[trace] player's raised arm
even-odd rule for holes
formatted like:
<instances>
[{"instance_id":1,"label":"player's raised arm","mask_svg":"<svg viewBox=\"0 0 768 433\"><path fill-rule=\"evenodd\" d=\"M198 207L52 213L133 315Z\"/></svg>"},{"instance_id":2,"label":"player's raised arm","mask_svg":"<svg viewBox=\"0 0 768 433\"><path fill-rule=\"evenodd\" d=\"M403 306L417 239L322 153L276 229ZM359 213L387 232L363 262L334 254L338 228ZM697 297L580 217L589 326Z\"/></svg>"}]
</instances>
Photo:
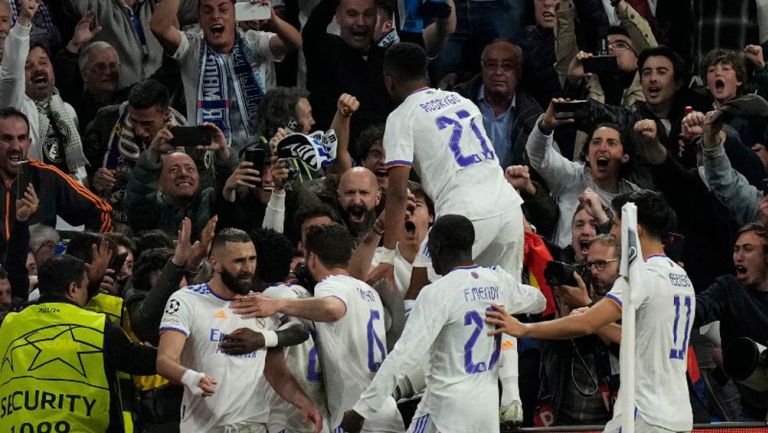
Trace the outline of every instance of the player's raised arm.
<instances>
[{"instance_id":1,"label":"player's raised arm","mask_svg":"<svg viewBox=\"0 0 768 433\"><path fill-rule=\"evenodd\" d=\"M604 327L621 319L621 307L612 300L603 299L583 314L570 316L550 321L535 323L522 323L513 317L502 307L494 304L494 309L486 313L486 323L497 326L495 330L490 331L488 335L498 335L502 333L521 338L528 337L542 339L567 339L591 334Z\"/></svg>"},{"instance_id":2,"label":"player's raised arm","mask_svg":"<svg viewBox=\"0 0 768 433\"><path fill-rule=\"evenodd\" d=\"M394 261L396 253L396 245L400 232L403 228L403 221L405 217L408 197L408 180L410 172L410 166L402 165L393 165L388 168L389 175L385 208L384 239L383 245L385 250L380 259L380 264L368 275L367 282L371 284L383 279L394 280Z\"/></svg>"}]
</instances>

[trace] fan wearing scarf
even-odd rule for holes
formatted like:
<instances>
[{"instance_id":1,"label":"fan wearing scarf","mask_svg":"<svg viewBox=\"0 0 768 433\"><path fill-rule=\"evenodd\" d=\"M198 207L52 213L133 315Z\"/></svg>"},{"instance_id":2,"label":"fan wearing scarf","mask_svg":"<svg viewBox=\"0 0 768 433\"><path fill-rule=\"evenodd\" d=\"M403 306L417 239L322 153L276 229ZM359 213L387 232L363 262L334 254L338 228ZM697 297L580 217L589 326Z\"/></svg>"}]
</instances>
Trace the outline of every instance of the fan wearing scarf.
<instances>
[{"instance_id":1,"label":"fan wearing scarf","mask_svg":"<svg viewBox=\"0 0 768 433\"><path fill-rule=\"evenodd\" d=\"M234 0L200 0L198 14L201 31L181 32L176 21L176 15L182 0L163 0L157 6L150 25L152 31L163 46L167 54L177 60L180 66L187 107L187 120L190 124L213 123L222 130L230 146L237 152L246 146L249 137L256 137L259 116L258 107L266 91L264 83L264 68L268 62L280 61L284 55L299 48L302 43L301 35L297 30L274 14L263 27L271 31L241 31L236 27ZM264 4L265 0L249 0L253 3Z\"/></svg>"},{"instance_id":2,"label":"fan wearing scarf","mask_svg":"<svg viewBox=\"0 0 768 433\"><path fill-rule=\"evenodd\" d=\"M39 7L39 0L22 0L18 20L9 33L6 39L6 48L0 67L0 106L11 106L23 112L29 119L31 136L33 144L29 151L29 157L52 165L82 182L86 177L85 166L87 162L83 152L81 140L77 127L77 116L73 108L62 100L55 86L55 78L51 60L45 48L39 45L30 48L30 33L32 26L32 20Z\"/></svg>"}]
</instances>

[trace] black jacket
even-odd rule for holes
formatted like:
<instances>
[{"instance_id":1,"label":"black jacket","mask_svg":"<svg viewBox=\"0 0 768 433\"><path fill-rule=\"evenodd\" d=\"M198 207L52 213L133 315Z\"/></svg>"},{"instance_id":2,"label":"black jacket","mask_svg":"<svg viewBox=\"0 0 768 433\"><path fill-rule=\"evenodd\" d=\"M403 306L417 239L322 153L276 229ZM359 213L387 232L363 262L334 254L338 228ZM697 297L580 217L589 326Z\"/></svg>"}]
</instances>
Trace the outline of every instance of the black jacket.
<instances>
[{"instance_id":1,"label":"black jacket","mask_svg":"<svg viewBox=\"0 0 768 433\"><path fill-rule=\"evenodd\" d=\"M696 296L696 314L693 326L698 327L720 320L720 335L723 348L726 354L729 345L736 337L747 337L764 346L768 346L768 292L760 292L745 287L731 275L724 275L716 279L714 283ZM756 419L765 419L768 402L768 393L758 393L743 386L738 385L741 396L743 412Z\"/></svg>"},{"instance_id":2,"label":"black jacket","mask_svg":"<svg viewBox=\"0 0 768 433\"><path fill-rule=\"evenodd\" d=\"M355 159L359 156L354 145L361 130L372 124L383 124L392 108L391 102L384 86L383 69L384 50L372 43L369 52L365 54L350 47L338 36L328 34L326 30L334 15L337 3L332 0L322 0L314 9L302 31L307 73L307 88L311 93L310 100L313 110L313 114L319 128L326 129L330 126L337 107L337 100L342 93L347 93L356 97L360 103L360 108L351 119L350 132L351 154Z\"/></svg>"},{"instance_id":3,"label":"black jacket","mask_svg":"<svg viewBox=\"0 0 768 433\"><path fill-rule=\"evenodd\" d=\"M55 228L57 215L73 226L84 225L86 230L100 232L110 232L112 227L110 215L111 207L87 188L76 182L73 178L54 167L31 159L28 165L29 182L33 185L39 199L39 209L29 218L29 225L41 223ZM0 240L6 243L14 231L17 193L17 179L9 186L4 182L0 182L0 194L4 197L0 202L0 214L3 220L3 228Z\"/></svg>"},{"instance_id":4,"label":"black jacket","mask_svg":"<svg viewBox=\"0 0 768 433\"><path fill-rule=\"evenodd\" d=\"M738 228L720 201L710 193L696 169L686 169L676 160L669 155L661 165L652 166L651 173L658 188L677 215L677 231L685 237L685 243L682 258L687 273L696 289L700 290L712 284L719 275L733 273L732 249L734 234Z\"/></svg>"},{"instance_id":5,"label":"black jacket","mask_svg":"<svg viewBox=\"0 0 768 433\"><path fill-rule=\"evenodd\" d=\"M526 163L525 148L528 136L535 126L538 118L543 112L541 108L535 99L525 92L518 88L515 95L516 99L513 117L513 123L510 128L510 133L506 147L508 150L504 160L500 162L502 167L505 168L511 165L521 165ZM453 90L462 96L470 100L477 105L480 88L482 84L482 78L478 75L471 80L456 86Z\"/></svg>"}]
</instances>

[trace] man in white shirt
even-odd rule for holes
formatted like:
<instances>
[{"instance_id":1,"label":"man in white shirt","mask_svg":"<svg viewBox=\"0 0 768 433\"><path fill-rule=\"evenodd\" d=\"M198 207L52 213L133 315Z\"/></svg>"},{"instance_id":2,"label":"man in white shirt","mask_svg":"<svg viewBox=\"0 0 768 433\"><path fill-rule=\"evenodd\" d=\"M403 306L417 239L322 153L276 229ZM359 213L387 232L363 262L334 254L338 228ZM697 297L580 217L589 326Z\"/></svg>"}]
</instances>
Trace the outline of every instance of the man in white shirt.
<instances>
[{"instance_id":1,"label":"man in white shirt","mask_svg":"<svg viewBox=\"0 0 768 433\"><path fill-rule=\"evenodd\" d=\"M367 419L375 415L396 386L399 375L404 371L410 371L428 354L427 388L411 423L410 431L419 433L476 432L493 433L499 431L498 366L501 346L500 338L487 335L488 330L482 319L485 311L495 304L502 304L515 313L537 313L544 310L546 302L540 291L532 287L519 285L515 278L499 268L484 268L474 264L472 257L472 246L474 242L474 229L471 221L459 215L446 215L438 219L431 231L428 246L435 270L444 277L423 288L416 301L402 336L354 407L345 417L344 430L350 433L359 431L363 418Z\"/></svg>"},{"instance_id":2,"label":"man in white shirt","mask_svg":"<svg viewBox=\"0 0 768 433\"><path fill-rule=\"evenodd\" d=\"M401 104L388 117L384 138L384 145L389 175L386 203L384 245L387 253L382 256L376 277L391 275L397 239L406 212L407 182L412 167L416 171L428 196L434 201L436 216L455 214L465 216L473 222L476 234L472 257L483 265L498 265L519 278L522 266L523 236L522 200L512 186L507 183L490 141L483 129L482 118L478 108L470 101L457 94L427 87L426 56L422 48L412 43L399 43L387 50L384 67L385 81L390 97Z\"/></svg>"},{"instance_id":3,"label":"man in white shirt","mask_svg":"<svg viewBox=\"0 0 768 433\"><path fill-rule=\"evenodd\" d=\"M679 432L692 430L692 412L686 379L687 351L696 302L694 290L684 270L665 255L660 237L674 225L675 214L659 194L647 189L618 195L612 203L617 215L625 203L632 202L637 206L638 235L644 260L641 264L642 284L632 285L632 295L636 310L636 334L635 388L636 402L635 431L639 433L650 432ZM529 337L541 339L565 339L593 333L620 320L626 280L620 277L606 296L583 314L573 315L552 321L529 324L520 323L499 306L487 313L486 322L499 327L492 334L506 333L518 337ZM612 419L605 427L604 432L615 433L621 430L621 397L620 396Z\"/></svg>"},{"instance_id":4,"label":"man in white shirt","mask_svg":"<svg viewBox=\"0 0 768 433\"><path fill-rule=\"evenodd\" d=\"M210 283L186 287L172 295L168 302L161 322L158 355L158 373L172 381L185 385L180 432L265 433L269 415L267 391L270 386L283 398L302 409L302 416L313 421L317 433L322 425L322 415L302 390L286 366L282 349L267 350L277 346L278 338L275 332L279 325L277 316L246 320L233 313L229 306L229 299L249 293L256 264L255 248L247 234L237 229L225 229L215 236L209 260L215 274ZM265 348L238 356L225 355L219 346L228 334L242 328L248 328L264 335Z\"/></svg>"},{"instance_id":5,"label":"man in white shirt","mask_svg":"<svg viewBox=\"0 0 768 433\"><path fill-rule=\"evenodd\" d=\"M416 171L428 196L434 201L436 217L451 214L461 215L472 221L475 233L472 258L482 266L499 266L517 278L521 278L524 241L522 199L514 188L506 181L491 141L484 130L480 111L473 103L457 94L427 87L428 82L426 54L422 48L413 43L399 43L389 48L385 56L384 67L385 84L390 97L399 105L388 117L383 141L389 176L385 212L384 252L380 256L380 263L369 276L369 282L393 277L397 240L406 211L407 183L411 168ZM520 409L509 412L507 408L519 400L514 363L510 360L501 374L503 387L502 406L505 420L520 420ZM427 238L413 264L410 291L416 292L427 283ZM504 350L502 357L517 357L516 351ZM505 341L504 347L515 346L514 341Z\"/></svg>"},{"instance_id":6,"label":"man in white shirt","mask_svg":"<svg viewBox=\"0 0 768 433\"><path fill-rule=\"evenodd\" d=\"M281 60L284 55L300 47L302 43L301 35L294 27L281 19L273 11L266 27L275 32L254 31L240 32L237 27L234 0L200 0L198 10L200 30L182 33L178 28L177 15L182 0L164 0L157 5L149 26L167 54L179 62L184 89L187 109L187 122L193 125L207 122L216 124L226 135L231 146L238 152L246 146L249 137L257 136L258 106L268 89L266 64ZM262 3L262 0L251 0L251 3Z\"/></svg>"},{"instance_id":7,"label":"man in white shirt","mask_svg":"<svg viewBox=\"0 0 768 433\"><path fill-rule=\"evenodd\" d=\"M307 265L314 279L319 282L314 288L314 299L273 299L260 294L250 295L249 299L237 304L236 312L246 317L270 317L277 313L304 318L315 322L318 352L325 385L332 431L338 431L344 413L354 405L362 392L370 383L387 354L386 346L385 311L378 293L367 284L349 276L347 269L353 246L353 240L348 230L338 223L309 227L304 247ZM400 433L405 429L395 401L391 395L383 399L376 415L369 418L364 426L365 432Z\"/></svg>"}]
</instances>

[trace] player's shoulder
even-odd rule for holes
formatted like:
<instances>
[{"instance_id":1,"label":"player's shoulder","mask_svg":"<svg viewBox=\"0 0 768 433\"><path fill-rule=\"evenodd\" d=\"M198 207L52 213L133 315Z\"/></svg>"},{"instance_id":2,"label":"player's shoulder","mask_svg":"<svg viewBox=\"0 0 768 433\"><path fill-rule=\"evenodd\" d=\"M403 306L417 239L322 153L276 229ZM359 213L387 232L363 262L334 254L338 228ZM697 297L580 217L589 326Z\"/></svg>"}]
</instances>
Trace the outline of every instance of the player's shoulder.
<instances>
[{"instance_id":1,"label":"player's shoulder","mask_svg":"<svg viewBox=\"0 0 768 433\"><path fill-rule=\"evenodd\" d=\"M297 285L278 284L267 288L263 292L264 295L275 298L290 299L302 299L312 296L304 287Z\"/></svg>"},{"instance_id":2,"label":"player's shoulder","mask_svg":"<svg viewBox=\"0 0 768 433\"><path fill-rule=\"evenodd\" d=\"M320 289L352 289L363 286L370 288L366 283L348 275L331 275L316 284L315 289L316 293Z\"/></svg>"},{"instance_id":3,"label":"player's shoulder","mask_svg":"<svg viewBox=\"0 0 768 433\"><path fill-rule=\"evenodd\" d=\"M202 284L188 285L177 291L171 297L189 303L194 303L209 302L213 300L221 301L225 301L225 300L217 296L206 282Z\"/></svg>"}]
</instances>

